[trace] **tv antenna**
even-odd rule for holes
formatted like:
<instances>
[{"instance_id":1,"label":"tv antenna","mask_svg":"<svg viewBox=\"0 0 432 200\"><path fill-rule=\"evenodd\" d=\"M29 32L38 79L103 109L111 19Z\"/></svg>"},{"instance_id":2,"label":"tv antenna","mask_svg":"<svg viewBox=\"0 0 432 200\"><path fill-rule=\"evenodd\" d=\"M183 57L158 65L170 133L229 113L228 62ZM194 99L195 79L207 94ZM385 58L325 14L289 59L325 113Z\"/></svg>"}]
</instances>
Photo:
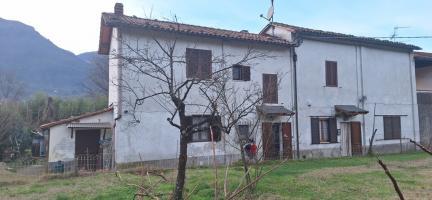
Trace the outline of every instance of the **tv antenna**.
<instances>
[{"instance_id":1,"label":"tv antenna","mask_svg":"<svg viewBox=\"0 0 432 200\"><path fill-rule=\"evenodd\" d=\"M394 28L393 33L390 38L391 40L395 41L398 35L398 30L401 29L411 28L407 26L397 26L395 27Z\"/></svg>"},{"instance_id":2,"label":"tv antenna","mask_svg":"<svg viewBox=\"0 0 432 200\"><path fill-rule=\"evenodd\" d=\"M267 12L267 14L265 17L262 13L260 16L262 18L268 21L271 25L273 24L274 12L274 0L271 0L271 5ZM274 36L274 28L272 25L272 31Z\"/></svg>"}]
</instances>

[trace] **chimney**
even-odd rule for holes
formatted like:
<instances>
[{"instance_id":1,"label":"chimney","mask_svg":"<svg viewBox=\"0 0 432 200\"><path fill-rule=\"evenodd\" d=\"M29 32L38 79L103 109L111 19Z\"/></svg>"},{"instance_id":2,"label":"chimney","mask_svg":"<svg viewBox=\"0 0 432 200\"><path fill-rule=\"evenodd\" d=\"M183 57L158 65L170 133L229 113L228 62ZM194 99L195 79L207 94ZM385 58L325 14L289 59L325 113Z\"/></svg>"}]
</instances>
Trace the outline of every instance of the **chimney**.
<instances>
[{"instance_id":1,"label":"chimney","mask_svg":"<svg viewBox=\"0 0 432 200\"><path fill-rule=\"evenodd\" d=\"M117 15L123 15L123 4L121 3L116 3L114 9L114 13Z\"/></svg>"}]
</instances>

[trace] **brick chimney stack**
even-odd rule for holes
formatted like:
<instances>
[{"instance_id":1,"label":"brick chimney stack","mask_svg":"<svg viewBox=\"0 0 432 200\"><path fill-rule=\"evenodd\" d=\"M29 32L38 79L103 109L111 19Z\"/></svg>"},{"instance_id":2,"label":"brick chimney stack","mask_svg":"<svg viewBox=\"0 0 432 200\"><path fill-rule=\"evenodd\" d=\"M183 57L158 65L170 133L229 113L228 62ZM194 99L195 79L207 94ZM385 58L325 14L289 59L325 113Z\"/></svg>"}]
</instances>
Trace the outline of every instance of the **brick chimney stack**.
<instances>
[{"instance_id":1,"label":"brick chimney stack","mask_svg":"<svg viewBox=\"0 0 432 200\"><path fill-rule=\"evenodd\" d=\"M114 13L117 15L123 15L123 4L121 3L116 3L114 9Z\"/></svg>"}]
</instances>

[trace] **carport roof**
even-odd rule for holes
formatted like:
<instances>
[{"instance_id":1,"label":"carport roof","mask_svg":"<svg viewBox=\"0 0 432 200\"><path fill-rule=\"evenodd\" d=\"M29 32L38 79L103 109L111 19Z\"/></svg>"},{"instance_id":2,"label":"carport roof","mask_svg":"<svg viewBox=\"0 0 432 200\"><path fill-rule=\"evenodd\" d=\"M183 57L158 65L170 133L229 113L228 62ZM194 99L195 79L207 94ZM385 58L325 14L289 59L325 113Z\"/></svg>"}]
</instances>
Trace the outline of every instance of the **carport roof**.
<instances>
[{"instance_id":1,"label":"carport roof","mask_svg":"<svg viewBox=\"0 0 432 200\"><path fill-rule=\"evenodd\" d=\"M113 109L113 107L109 107L98 111L86 113L78 116L73 116L69 118L63 119L56 121L44 124L40 126L40 129L44 130L52 127L57 125L70 123L78 120L84 118L93 116L107 112L111 112Z\"/></svg>"}]
</instances>

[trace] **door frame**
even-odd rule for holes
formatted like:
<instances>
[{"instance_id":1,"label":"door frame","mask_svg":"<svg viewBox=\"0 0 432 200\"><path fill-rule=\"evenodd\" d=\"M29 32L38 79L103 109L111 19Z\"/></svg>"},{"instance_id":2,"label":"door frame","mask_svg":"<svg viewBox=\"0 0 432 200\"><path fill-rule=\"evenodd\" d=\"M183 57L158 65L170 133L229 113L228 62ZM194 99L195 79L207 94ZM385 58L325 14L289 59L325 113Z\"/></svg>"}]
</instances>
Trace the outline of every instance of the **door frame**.
<instances>
[{"instance_id":1,"label":"door frame","mask_svg":"<svg viewBox=\"0 0 432 200\"><path fill-rule=\"evenodd\" d=\"M264 160L278 159L285 158L292 158L292 137L291 122L262 122L262 134L261 138L263 150L263 154ZM280 148L276 149L273 142L274 140L273 127L275 124L279 124L279 133L278 135L279 147Z\"/></svg>"}]
</instances>

